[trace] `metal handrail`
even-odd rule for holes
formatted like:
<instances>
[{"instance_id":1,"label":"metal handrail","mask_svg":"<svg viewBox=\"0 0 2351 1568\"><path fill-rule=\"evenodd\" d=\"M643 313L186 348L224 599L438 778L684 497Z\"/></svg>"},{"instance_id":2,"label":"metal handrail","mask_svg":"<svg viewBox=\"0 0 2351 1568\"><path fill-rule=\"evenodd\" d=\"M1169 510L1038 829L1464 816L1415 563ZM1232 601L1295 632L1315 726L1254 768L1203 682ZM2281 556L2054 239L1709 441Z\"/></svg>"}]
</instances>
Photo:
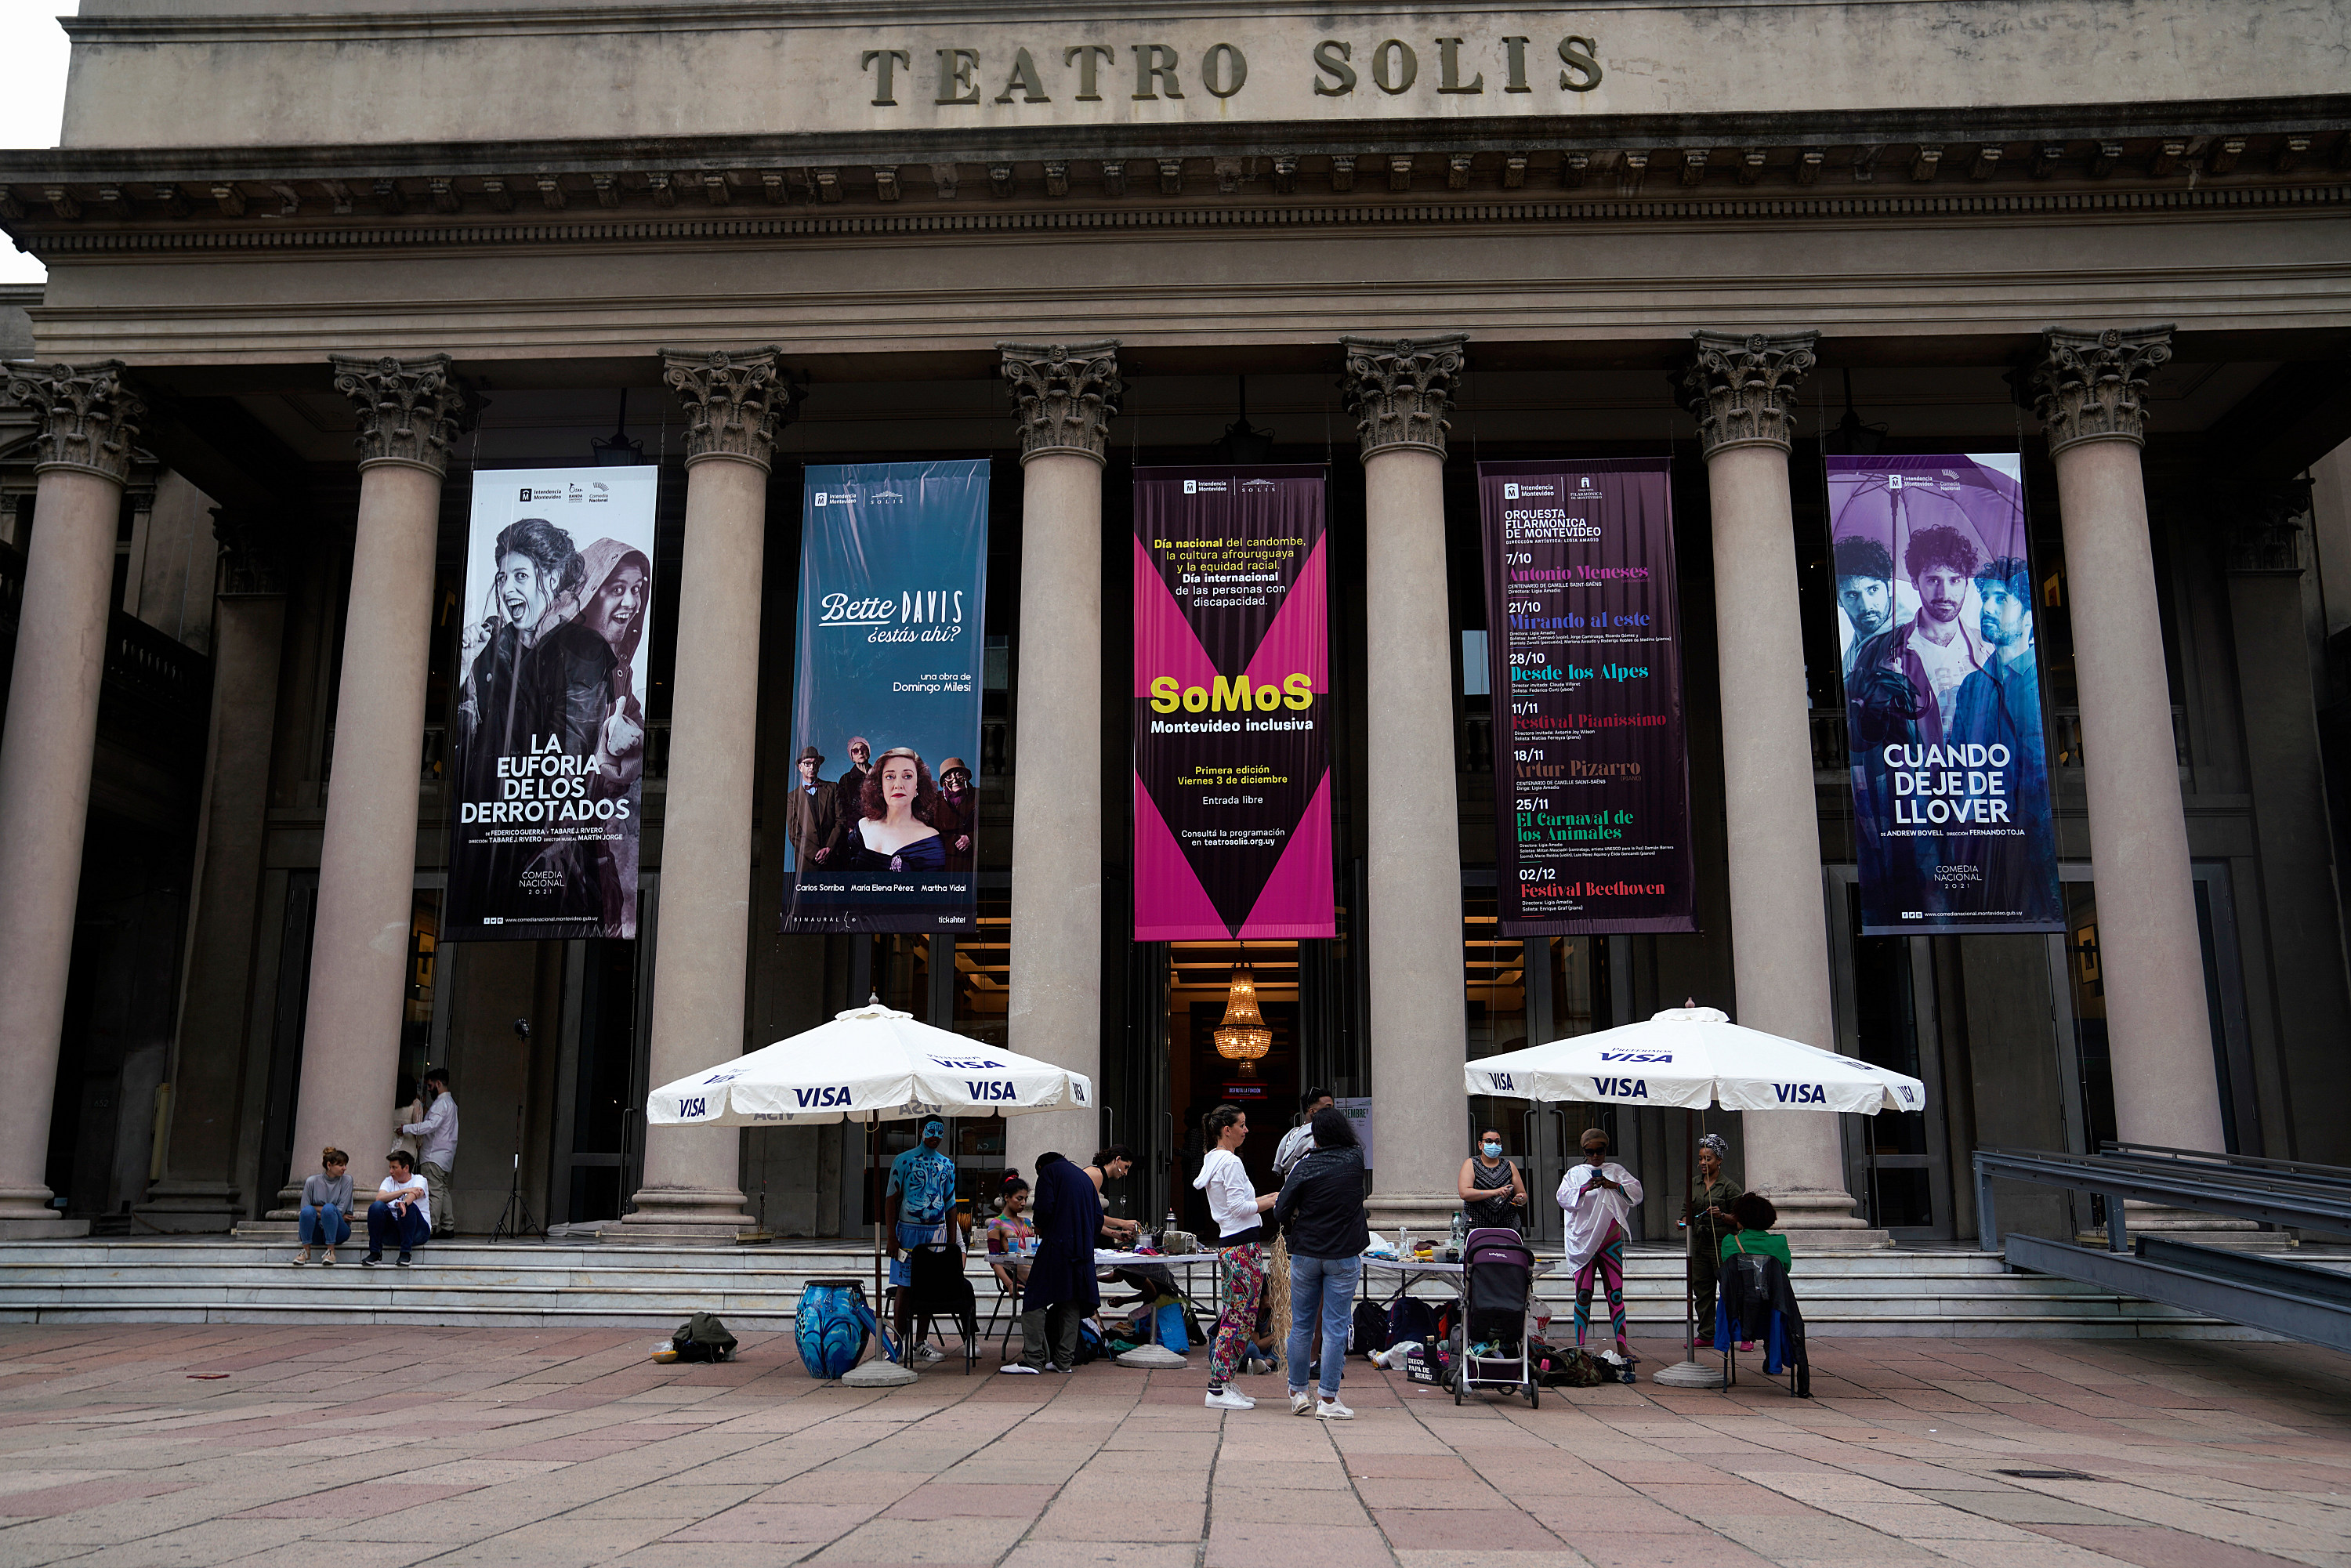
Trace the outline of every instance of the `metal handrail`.
<instances>
[{"instance_id":1,"label":"metal handrail","mask_svg":"<svg viewBox=\"0 0 2351 1568\"><path fill-rule=\"evenodd\" d=\"M2211 1176L2190 1176L2184 1166L2167 1168L2172 1162L2105 1154L2090 1155L2044 1151L1979 1150L1973 1156L1977 1190L1980 1243L1987 1252L2001 1249L1992 1185L1999 1178L2092 1192L2107 1198L2108 1249L2118 1252L2129 1249L2123 1202L2132 1200L2190 1208L2282 1226L2340 1231L2351 1230L2351 1193L2330 1181L2299 1181L2213 1166Z\"/></svg>"},{"instance_id":2,"label":"metal handrail","mask_svg":"<svg viewBox=\"0 0 2351 1568\"><path fill-rule=\"evenodd\" d=\"M2101 1154L2120 1155L2128 1158L2175 1159L2225 1168L2287 1174L2300 1179L2351 1188L2351 1167L2314 1163L2105 1140L2099 1145Z\"/></svg>"}]
</instances>

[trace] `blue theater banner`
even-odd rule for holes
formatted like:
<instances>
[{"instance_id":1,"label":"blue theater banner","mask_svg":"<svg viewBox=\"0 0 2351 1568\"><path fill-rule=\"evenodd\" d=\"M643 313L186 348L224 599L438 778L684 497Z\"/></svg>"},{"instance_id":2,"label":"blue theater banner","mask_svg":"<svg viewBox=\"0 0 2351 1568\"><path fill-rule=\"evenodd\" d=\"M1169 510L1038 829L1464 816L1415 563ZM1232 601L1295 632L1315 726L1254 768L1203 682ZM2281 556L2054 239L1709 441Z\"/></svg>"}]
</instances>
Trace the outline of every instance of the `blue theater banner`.
<instances>
[{"instance_id":1,"label":"blue theater banner","mask_svg":"<svg viewBox=\"0 0 2351 1568\"><path fill-rule=\"evenodd\" d=\"M989 464L980 460L809 466L806 471L791 750L795 770L783 826L790 873L785 887L781 928L791 931L920 932L967 930L975 920L978 813L972 759L978 756Z\"/></svg>"},{"instance_id":2,"label":"blue theater banner","mask_svg":"<svg viewBox=\"0 0 2351 1568\"><path fill-rule=\"evenodd\" d=\"M1844 679L1865 935L2064 930L2051 807L2034 616L2036 598L2017 455L2000 454L1827 458L1835 607Z\"/></svg>"}]
</instances>

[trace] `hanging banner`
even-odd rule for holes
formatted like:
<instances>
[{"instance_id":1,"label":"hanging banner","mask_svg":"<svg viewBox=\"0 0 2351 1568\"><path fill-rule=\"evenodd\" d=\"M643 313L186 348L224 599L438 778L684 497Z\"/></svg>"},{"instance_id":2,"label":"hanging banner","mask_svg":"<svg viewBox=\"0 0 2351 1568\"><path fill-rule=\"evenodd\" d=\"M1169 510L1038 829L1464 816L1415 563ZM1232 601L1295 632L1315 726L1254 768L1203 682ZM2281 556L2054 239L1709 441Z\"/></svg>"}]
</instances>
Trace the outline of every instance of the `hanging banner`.
<instances>
[{"instance_id":1,"label":"hanging banner","mask_svg":"<svg viewBox=\"0 0 2351 1568\"><path fill-rule=\"evenodd\" d=\"M1327 746L1328 672L1324 471L1320 465L1137 468L1134 478L1134 920L1136 940L1332 937L1335 934Z\"/></svg>"},{"instance_id":2,"label":"hanging banner","mask_svg":"<svg viewBox=\"0 0 2351 1568\"><path fill-rule=\"evenodd\" d=\"M1827 475L1837 623L1843 663L1864 934L2063 931L2033 624L2034 591L2017 455L1828 457Z\"/></svg>"},{"instance_id":3,"label":"hanging banner","mask_svg":"<svg viewBox=\"0 0 2351 1568\"><path fill-rule=\"evenodd\" d=\"M456 688L451 727L455 800L443 940L631 937L636 935L641 789L645 741L643 701L649 653L657 470L655 466L478 471L474 476Z\"/></svg>"},{"instance_id":4,"label":"hanging banner","mask_svg":"<svg viewBox=\"0 0 2351 1568\"><path fill-rule=\"evenodd\" d=\"M1487 576L1497 803L1497 887L1502 936L1695 931L1695 895L1668 460L1661 458L1479 464L1479 477Z\"/></svg>"},{"instance_id":5,"label":"hanging banner","mask_svg":"<svg viewBox=\"0 0 2351 1568\"><path fill-rule=\"evenodd\" d=\"M810 466L806 471L792 742L796 775L783 826L789 862L781 928L788 931L916 932L965 930L976 918L978 812L972 760L979 751L989 462L975 460Z\"/></svg>"}]
</instances>

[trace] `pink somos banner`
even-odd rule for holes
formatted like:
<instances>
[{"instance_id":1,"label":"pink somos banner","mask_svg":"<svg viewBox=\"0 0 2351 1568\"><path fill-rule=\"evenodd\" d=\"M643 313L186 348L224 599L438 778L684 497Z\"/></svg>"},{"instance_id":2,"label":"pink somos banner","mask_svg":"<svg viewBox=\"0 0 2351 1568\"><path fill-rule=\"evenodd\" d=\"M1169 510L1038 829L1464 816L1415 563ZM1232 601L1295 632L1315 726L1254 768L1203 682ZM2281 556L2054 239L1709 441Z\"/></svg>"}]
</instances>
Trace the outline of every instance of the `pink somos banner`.
<instances>
[{"instance_id":1,"label":"pink somos banner","mask_svg":"<svg viewBox=\"0 0 2351 1568\"><path fill-rule=\"evenodd\" d=\"M1139 941L1332 937L1335 934L1326 722L1329 698L1324 475L1320 465L1137 469L1134 507L1134 936Z\"/></svg>"}]
</instances>

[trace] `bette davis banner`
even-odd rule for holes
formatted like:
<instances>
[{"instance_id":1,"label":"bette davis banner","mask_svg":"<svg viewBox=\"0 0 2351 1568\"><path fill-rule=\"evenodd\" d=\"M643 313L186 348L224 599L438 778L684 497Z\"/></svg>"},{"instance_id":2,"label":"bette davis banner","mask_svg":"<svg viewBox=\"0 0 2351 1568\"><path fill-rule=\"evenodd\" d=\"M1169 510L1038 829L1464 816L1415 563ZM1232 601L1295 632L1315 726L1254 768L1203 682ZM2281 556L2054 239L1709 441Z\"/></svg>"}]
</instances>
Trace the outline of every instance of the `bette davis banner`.
<instances>
[{"instance_id":1,"label":"bette davis banner","mask_svg":"<svg viewBox=\"0 0 2351 1568\"><path fill-rule=\"evenodd\" d=\"M650 466L476 472L466 555L452 753L456 801L443 939L631 937L636 936L641 787L644 751L643 695L649 653L657 468Z\"/></svg>"},{"instance_id":2,"label":"bette davis banner","mask_svg":"<svg viewBox=\"0 0 2351 1568\"><path fill-rule=\"evenodd\" d=\"M1134 485L1134 935L1138 940L1329 937L1335 935L1326 727L1328 679L1324 473L1319 465L1138 468Z\"/></svg>"},{"instance_id":3,"label":"bette davis banner","mask_svg":"<svg viewBox=\"0 0 2351 1568\"><path fill-rule=\"evenodd\" d=\"M795 769L784 824L789 857L781 925L786 931L922 932L967 929L976 918L978 813L972 759L978 757L989 463L976 460L810 466L806 471L792 742Z\"/></svg>"},{"instance_id":4,"label":"bette davis banner","mask_svg":"<svg viewBox=\"0 0 2351 1568\"><path fill-rule=\"evenodd\" d=\"M1499 916L1503 936L1695 931L1695 900L1669 471L1666 458L1484 464L1478 465L1489 597L1489 651L1495 730Z\"/></svg>"},{"instance_id":5,"label":"bette davis banner","mask_svg":"<svg viewBox=\"0 0 2351 1568\"><path fill-rule=\"evenodd\" d=\"M2014 455L1827 458L1835 607L1844 685L1864 934L2062 931L2034 626L2034 591L2017 458Z\"/></svg>"}]
</instances>

